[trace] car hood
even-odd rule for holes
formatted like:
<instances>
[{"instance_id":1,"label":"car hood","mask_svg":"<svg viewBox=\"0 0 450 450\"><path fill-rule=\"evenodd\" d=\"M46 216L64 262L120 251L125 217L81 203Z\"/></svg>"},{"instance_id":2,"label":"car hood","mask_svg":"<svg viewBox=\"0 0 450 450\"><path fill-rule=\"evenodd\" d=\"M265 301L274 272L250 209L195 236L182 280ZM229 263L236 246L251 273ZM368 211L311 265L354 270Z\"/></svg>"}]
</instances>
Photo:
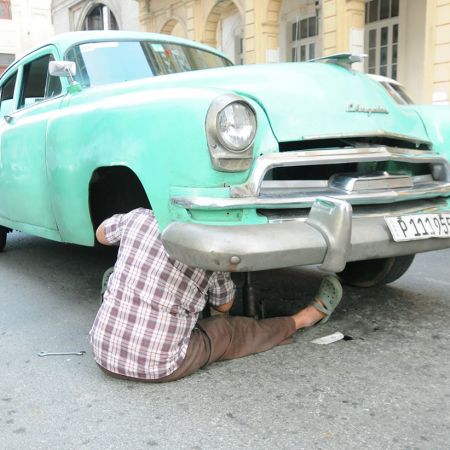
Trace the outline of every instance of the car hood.
<instances>
[{"instance_id":1,"label":"car hood","mask_svg":"<svg viewBox=\"0 0 450 450\"><path fill-rule=\"evenodd\" d=\"M386 134L403 135L415 140L424 141L428 140L425 128L418 114L414 110L402 107L395 102L380 84L363 74L334 64L324 63L286 63L280 64L253 65L204 70L152 78L152 83L185 87L205 87L231 91L250 98L257 102L265 111L278 142L296 141L306 139L342 136L375 135Z\"/></svg>"}]
</instances>

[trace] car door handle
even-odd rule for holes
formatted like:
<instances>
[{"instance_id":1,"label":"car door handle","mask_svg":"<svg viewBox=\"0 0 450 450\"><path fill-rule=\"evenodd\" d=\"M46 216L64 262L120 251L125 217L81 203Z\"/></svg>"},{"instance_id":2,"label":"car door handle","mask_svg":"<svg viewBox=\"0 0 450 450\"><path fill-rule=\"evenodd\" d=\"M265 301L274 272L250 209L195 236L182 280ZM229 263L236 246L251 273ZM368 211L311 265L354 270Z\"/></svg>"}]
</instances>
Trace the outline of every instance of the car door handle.
<instances>
[{"instance_id":1,"label":"car door handle","mask_svg":"<svg viewBox=\"0 0 450 450\"><path fill-rule=\"evenodd\" d=\"M4 117L5 121L9 124L13 124L12 123L14 119L14 117L9 115L5 115Z\"/></svg>"}]
</instances>

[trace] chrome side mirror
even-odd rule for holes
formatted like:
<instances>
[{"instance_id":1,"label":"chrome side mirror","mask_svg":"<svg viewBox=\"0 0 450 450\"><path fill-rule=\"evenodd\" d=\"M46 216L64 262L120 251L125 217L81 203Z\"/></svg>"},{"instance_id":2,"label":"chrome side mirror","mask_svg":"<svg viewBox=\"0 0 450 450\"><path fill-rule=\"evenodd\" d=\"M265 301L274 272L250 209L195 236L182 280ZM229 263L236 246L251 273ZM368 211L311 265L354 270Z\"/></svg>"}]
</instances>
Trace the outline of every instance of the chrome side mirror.
<instances>
[{"instance_id":1,"label":"chrome side mirror","mask_svg":"<svg viewBox=\"0 0 450 450\"><path fill-rule=\"evenodd\" d=\"M49 75L57 77L69 77L73 84L73 78L76 74L76 66L75 62L69 61L49 61Z\"/></svg>"},{"instance_id":2,"label":"chrome side mirror","mask_svg":"<svg viewBox=\"0 0 450 450\"><path fill-rule=\"evenodd\" d=\"M76 74L76 66L75 62L69 61L50 61L49 64L48 71L51 76L60 77L68 77L70 80L70 84L68 88L68 93L75 93L81 91L81 87L78 82L73 79Z\"/></svg>"}]
</instances>

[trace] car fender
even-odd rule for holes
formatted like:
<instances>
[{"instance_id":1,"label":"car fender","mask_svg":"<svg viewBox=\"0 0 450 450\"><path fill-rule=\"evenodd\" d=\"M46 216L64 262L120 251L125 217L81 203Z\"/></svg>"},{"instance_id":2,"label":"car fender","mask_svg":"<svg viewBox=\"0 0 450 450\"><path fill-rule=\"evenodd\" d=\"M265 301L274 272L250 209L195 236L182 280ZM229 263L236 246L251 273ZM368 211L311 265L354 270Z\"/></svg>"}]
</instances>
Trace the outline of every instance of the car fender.
<instances>
[{"instance_id":1,"label":"car fender","mask_svg":"<svg viewBox=\"0 0 450 450\"><path fill-rule=\"evenodd\" d=\"M69 99L59 113L52 118L48 128L47 162L51 195L56 219L62 240L93 246L94 236L89 209L89 185L92 174L98 167L123 166L133 171L143 185L161 228L170 222L170 205L169 194L171 186L216 187L242 183L247 179L249 171L237 173L226 173L217 171L212 168L207 145L205 130L205 117L211 102L226 91L215 89L163 89L107 96L109 89L87 89ZM255 102L249 100L257 111L265 133L270 131L264 113Z\"/></svg>"},{"instance_id":2,"label":"car fender","mask_svg":"<svg viewBox=\"0 0 450 450\"><path fill-rule=\"evenodd\" d=\"M425 126L428 135L433 144L433 150L438 153L443 155L450 160L450 105L415 105L409 107L417 112L421 118Z\"/></svg>"}]
</instances>

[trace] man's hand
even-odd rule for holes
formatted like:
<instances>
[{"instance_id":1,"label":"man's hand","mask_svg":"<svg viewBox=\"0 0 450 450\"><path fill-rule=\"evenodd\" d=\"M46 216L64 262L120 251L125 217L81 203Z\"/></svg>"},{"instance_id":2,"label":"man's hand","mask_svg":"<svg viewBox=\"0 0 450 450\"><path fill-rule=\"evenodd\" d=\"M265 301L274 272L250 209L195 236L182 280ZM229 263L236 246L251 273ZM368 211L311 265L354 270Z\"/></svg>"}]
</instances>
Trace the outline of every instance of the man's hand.
<instances>
[{"instance_id":1,"label":"man's hand","mask_svg":"<svg viewBox=\"0 0 450 450\"><path fill-rule=\"evenodd\" d=\"M102 244L106 245L110 245L108 241L106 239L103 223L97 228L96 233L96 237L98 241Z\"/></svg>"},{"instance_id":2,"label":"man's hand","mask_svg":"<svg viewBox=\"0 0 450 450\"><path fill-rule=\"evenodd\" d=\"M226 313L230 310L233 305L234 301L234 299L228 303L216 306L217 305L212 305L211 304L212 308L221 313Z\"/></svg>"}]
</instances>

